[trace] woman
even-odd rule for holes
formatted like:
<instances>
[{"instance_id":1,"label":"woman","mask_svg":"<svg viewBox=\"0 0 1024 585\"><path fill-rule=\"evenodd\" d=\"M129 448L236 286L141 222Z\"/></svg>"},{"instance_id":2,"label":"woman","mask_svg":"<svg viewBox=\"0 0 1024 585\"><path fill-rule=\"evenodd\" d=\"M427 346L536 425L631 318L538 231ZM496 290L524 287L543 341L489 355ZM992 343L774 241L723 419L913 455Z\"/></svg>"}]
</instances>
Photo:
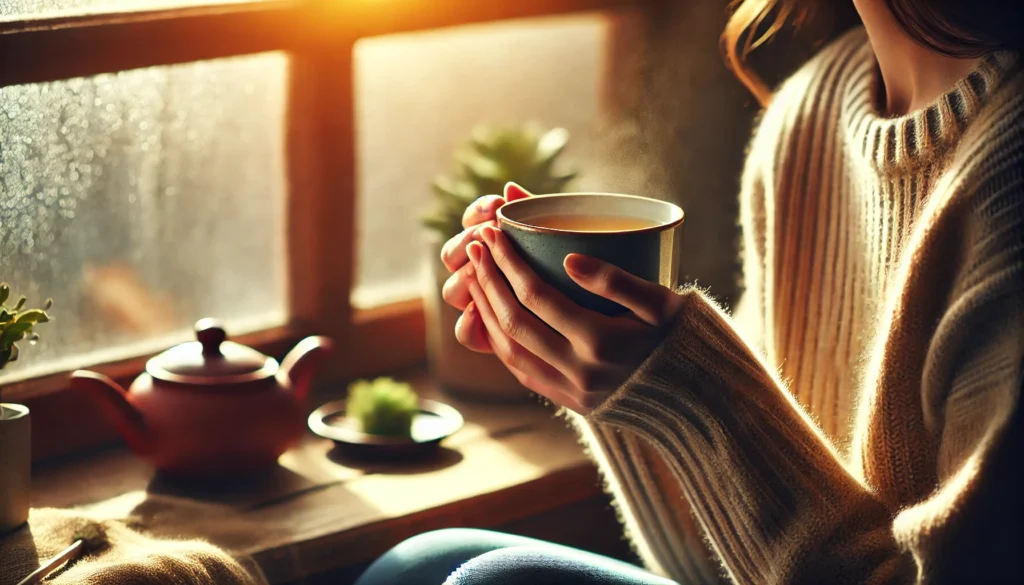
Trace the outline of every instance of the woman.
<instances>
[{"instance_id":1,"label":"woman","mask_svg":"<svg viewBox=\"0 0 1024 585\"><path fill-rule=\"evenodd\" d=\"M536 279L492 224L499 197L482 198L465 216L466 231L447 244L443 258L453 274L445 289L446 300L465 311L455 332L462 343L479 351L494 351L525 385L570 410L606 476L646 567L685 585L708 577L691 545L685 514L692 512L723 573L737 583L975 583L1024 581L1020 544L1021 391L1024 359L1024 74L1017 56L1024 32L1020 9L1012 1L854 0L863 25L825 48L772 95L742 65L743 52L773 1L749 0L739 6L725 33L730 61L753 92L769 103L751 145L741 185L746 293L732 317L693 287L674 292L639 280L594 259L570 254L564 268L579 285L629 308L631 317L608 318L580 309ZM443 531L413 538L373 565L361 583L439 583L460 564L447 583L669 583L665 579L587 553L481 531ZM773 14L797 14L800 5L782 1Z\"/></svg>"}]
</instances>

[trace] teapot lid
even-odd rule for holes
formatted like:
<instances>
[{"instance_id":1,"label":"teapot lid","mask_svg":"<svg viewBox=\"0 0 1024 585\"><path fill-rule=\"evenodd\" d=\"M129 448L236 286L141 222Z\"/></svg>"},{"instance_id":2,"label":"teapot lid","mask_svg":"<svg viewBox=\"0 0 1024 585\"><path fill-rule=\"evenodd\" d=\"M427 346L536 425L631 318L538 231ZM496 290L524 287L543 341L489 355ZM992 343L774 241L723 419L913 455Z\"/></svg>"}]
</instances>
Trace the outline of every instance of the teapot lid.
<instances>
[{"instance_id":1,"label":"teapot lid","mask_svg":"<svg viewBox=\"0 0 1024 585\"><path fill-rule=\"evenodd\" d=\"M279 364L273 359L252 348L228 340L225 331L218 321L203 318L194 325L197 341L187 342L171 348L149 360L146 365L146 370L154 379L187 384L229 384L259 381L276 374Z\"/></svg>"}]
</instances>

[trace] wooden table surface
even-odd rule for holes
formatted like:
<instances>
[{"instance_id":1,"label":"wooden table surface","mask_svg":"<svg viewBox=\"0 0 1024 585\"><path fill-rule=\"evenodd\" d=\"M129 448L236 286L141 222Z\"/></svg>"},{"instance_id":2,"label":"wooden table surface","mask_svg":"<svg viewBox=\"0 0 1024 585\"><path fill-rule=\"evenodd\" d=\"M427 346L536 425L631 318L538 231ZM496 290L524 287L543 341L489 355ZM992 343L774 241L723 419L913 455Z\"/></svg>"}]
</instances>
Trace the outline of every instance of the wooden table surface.
<instances>
[{"instance_id":1,"label":"wooden table surface","mask_svg":"<svg viewBox=\"0 0 1024 585\"><path fill-rule=\"evenodd\" d=\"M467 421L463 429L446 441L438 457L421 463L366 464L344 459L333 451L330 442L311 435L279 460L279 466L262 481L213 488L171 486L156 476L150 466L124 449L112 449L34 470L32 507L80 507L105 516L130 519L135 527L158 536L203 538L229 550L253 556L272 583L284 583L329 570L367 562L406 537L428 530L452 526L495 527L600 495L597 473L562 418L554 416L552 407L529 401L511 405L469 403L441 395L421 370L406 375L424 398L438 398L458 408ZM320 393L313 402L319 404L338 396L339 391Z\"/></svg>"}]
</instances>

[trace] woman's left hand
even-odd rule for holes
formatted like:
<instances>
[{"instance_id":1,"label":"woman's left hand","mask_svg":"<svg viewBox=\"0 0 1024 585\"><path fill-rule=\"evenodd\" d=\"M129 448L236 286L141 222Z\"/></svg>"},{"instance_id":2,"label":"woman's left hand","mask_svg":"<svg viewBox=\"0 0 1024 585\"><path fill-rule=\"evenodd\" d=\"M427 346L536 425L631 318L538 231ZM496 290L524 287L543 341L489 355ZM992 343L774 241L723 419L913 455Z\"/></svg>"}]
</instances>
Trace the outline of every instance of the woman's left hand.
<instances>
[{"instance_id":1,"label":"woman's left hand","mask_svg":"<svg viewBox=\"0 0 1024 585\"><path fill-rule=\"evenodd\" d=\"M661 341L682 304L682 298L667 288L643 280L607 263L573 253L565 259L564 266L569 276L584 289L625 306L630 312L621 316L611 317L582 308L539 278L516 253L500 230L488 226L479 233L486 245L473 241L467 248L474 278L468 278L472 303L465 309L460 326L460 342L480 350L479 335L470 340L465 333L483 329L491 349L523 385L559 404L584 415L597 407L623 383Z\"/></svg>"}]
</instances>

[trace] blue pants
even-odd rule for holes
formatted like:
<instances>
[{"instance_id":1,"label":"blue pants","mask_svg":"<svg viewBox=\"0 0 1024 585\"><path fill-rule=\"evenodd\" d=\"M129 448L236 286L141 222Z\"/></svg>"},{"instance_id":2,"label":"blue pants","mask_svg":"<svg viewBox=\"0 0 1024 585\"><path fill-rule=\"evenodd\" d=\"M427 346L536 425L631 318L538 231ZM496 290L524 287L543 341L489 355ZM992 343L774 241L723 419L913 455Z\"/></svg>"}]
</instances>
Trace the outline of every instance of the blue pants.
<instances>
[{"instance_id":1,"label":"blue pants","mask_svg":"<svg viewBox=\"0 0 1024 585\"><path fill-rule=\"evenodd\" d=\"M354 585L675 585L671 580L654 575L628 563L564 546L519 536L474 529L452 528L425 533L404 541L386 553L371 565Z\"/></svg>"}]
</instances>

